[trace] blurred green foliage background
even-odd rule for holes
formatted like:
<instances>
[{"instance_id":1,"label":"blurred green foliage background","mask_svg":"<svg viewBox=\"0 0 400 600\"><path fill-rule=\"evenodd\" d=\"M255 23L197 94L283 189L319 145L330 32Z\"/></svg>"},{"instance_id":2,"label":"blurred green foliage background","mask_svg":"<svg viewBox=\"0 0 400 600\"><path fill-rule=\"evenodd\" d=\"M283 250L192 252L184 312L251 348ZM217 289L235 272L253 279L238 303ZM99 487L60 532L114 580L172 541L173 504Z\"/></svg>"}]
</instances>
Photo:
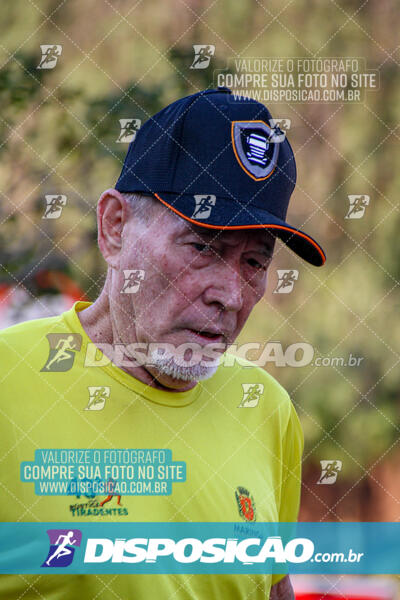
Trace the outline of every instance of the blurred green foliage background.
<instances>
[{"instance_id":1,"label":"blurred green foliage background","mask_svg":"<svg viewBox=\"0 0 400 600\"><path fill-rule=\"evenodd\" d=\"M106 266L97 249L95 207L100 193L116 182L128 145L117 143L120 118L145 119L176 98L214 85L213 73L233 57L363 57L368 68L379 70L380 90L367 93L363 102L351 104L270 104L271 114L292 119L289 136L298 164L298 184L289 209L289 221L311 233L325 247L329 261L321 270L305 264L279 243L271 269L269 290L252 315L238 341L280 341L284 347L300 341L313 345L316 357L364 357L359 367L277 367L272 363L266 367L289 391L303 425L306 437L304 503L304 516L399 518L400 482L393 467L387 476L384 465L396 465L399 434L399 347L398 302L400 227L397 192L400 181L398 162L400 102L398 39L400 13L394 0L377 0L362 4L353 0L296 0L285 4L279 1L221 0L214 2L199 0L77 2L16 0L2 5L0 91L0 267L1 281L29 287L32 276L39 268L61 268L79 283L89 298L94 299L102 285ZM343 460L339 486L315 486L321 459ZM65 194L69 200L59 220L42 220L45 194ZM216 50L209 69L190 70L194 44L215 44ZM63 50L55 70L38 70L41 44L62 44ZM368 194L371 201L363 219L345 220L349 194ZM274 294L277 269L299 269L299 278L291 294Z\"/></svg>"}]
</instances>

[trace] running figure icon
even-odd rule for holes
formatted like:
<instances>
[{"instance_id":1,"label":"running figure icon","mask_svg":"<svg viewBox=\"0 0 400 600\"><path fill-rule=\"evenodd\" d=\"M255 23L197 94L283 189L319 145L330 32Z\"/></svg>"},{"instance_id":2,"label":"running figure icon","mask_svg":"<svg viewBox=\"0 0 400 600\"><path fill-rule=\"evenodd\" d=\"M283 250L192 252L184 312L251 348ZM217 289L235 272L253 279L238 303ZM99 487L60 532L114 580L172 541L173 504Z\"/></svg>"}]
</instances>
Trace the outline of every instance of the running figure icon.
<instances>
[{"instance_id":1,"label":"running figure icon","mask_svg":"<svg viewBox=\"0 0 400 600\"><path fill-rule=\"evenodd\" d=\"M46 366L46 370L49 370L51 365L54 363L58 363L64 360L71 358L70 354L68 354L67 350L76 350L76 346L73 342L73 336L69 335L66 339L60 339L56 345L56 349L58 351L51 360L50 360Z\"/></svg>"},{"instance_id":2,"label":"running figure icon","mask_svg":"<svg viewBox=\"0 0 400 600\"><path fill-rule=\"evenodd\" d=\"M69 531L67 535L60 534L56 542L57 546L55 551L48 559L45 564L49 566L51 561L55 558L60 558L67 555L72 554L72 550L66 546L77 543L77 539L72 539L74 534L73 531Z\"/></svg>"}]
</instances>

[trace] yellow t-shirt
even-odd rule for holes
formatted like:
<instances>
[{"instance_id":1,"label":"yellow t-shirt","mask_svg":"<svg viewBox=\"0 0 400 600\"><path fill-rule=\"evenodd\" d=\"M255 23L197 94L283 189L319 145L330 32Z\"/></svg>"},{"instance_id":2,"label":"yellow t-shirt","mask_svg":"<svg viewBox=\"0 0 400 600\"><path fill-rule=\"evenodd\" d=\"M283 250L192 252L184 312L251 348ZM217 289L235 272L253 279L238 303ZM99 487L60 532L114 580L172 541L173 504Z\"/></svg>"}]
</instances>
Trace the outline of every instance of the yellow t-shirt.
<instances>
[{"instance_id":1,"label":"yellow t-shirt","mask_svg":"<svg viewBox=\"0 0 400 600\"><path fill-rule=\"evenodd\" d=\"M221 366L211 378L197 384L191 391L174 393L157 390L142 383L111 362L101 367L86 366L88 345L93 347L76 314L90 304L78 301L72 309L56 317L25 322L0 332L0 403L1 486L0 521L5 522L134 522L284 522L297 520L301 481L302 430L296 413L286 391L265 371L248 363L244 366ZM186 481L173 482L171 495L133 495L102 497L35 495L34 484L20 481L20 463L35 460L35 450L42 448L116 449L171 449L173 461L186 461ZM220 599L268 599L270 586L283 576L275 575L49 575L3 575L0 579L0 597L8 600L33 598L99 600L149 598L183 600L207 598Z\"/></svg>"}]
</instances>

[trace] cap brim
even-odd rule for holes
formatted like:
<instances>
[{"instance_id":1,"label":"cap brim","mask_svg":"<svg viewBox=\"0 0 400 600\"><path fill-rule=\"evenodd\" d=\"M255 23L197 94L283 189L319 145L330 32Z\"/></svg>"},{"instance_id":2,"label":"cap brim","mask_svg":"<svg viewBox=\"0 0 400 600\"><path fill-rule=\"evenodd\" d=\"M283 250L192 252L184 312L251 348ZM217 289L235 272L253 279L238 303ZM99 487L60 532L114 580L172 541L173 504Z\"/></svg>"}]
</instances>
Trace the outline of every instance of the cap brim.
<instances>
[{"instance_id":1,"label":"cap brim","mask_svg":"<svg viewBox=\"0 0 400 600\"><path fill-rule=\"evenodd\" d=\"M282 240L290 249L307 262L315 266L322 266L326 260L326 256L321 246L308 234L295 228L267 211L236 200L218 197L207 218L203 219L194 218L194 208L193 195L178 194L167 192L153 193L154 196L167 207L186 220L195 225L211 229L237 230L244 229L268 229L276 237Z\"/></svg>"}]
</instances>

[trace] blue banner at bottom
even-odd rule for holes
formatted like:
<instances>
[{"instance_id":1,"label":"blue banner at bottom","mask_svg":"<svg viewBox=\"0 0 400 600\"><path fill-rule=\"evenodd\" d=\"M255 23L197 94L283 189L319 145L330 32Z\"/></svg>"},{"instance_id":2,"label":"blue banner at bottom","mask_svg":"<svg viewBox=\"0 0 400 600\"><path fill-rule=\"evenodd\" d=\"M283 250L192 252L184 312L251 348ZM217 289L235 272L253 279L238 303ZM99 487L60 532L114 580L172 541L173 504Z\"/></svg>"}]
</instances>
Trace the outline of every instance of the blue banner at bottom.
<instances>
[{"instance_id":1,"label":"blue banner at bottom","mask_svg":"<svg viewBox=\"0 0 400 600\"><path fill-rule=\"evenodd\" d=\"M67 574L256 574L282 573L297 574L400 574L400 523L166 523L0 523L0 573Z\"/></svg>"}]
</instances>

